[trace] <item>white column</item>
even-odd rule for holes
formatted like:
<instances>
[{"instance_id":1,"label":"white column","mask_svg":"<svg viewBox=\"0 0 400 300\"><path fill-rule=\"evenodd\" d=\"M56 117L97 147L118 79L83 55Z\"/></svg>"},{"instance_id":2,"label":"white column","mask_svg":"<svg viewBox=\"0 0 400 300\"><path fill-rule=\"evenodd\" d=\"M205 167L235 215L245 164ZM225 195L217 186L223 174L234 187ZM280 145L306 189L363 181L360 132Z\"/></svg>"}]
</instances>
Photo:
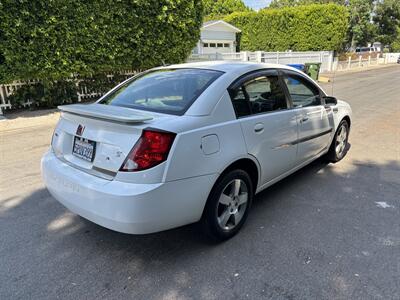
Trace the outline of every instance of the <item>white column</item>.
<instances>
[{"instance_id":1,"label":"white column","mask_svg":"<svg viewBox=\"0 0 400 300\"><path fill-rule=\"evenodd\" d=\"M247 51L242 51L241 53L243 57L242 58L243 61L248 61L248 55Z\"/></svg>"},{"instance_id":2,"label":"white column","mask_svg":"<svg viewBox=\"0 0 400 300\"><path fill-rule=\"evenodd\" d=\"M328 70L329 72L332 71L332 66L334 58L333 51L330 51L329 54L328 60L329 58L328 66Z\"/></svg>"},{"instance_id":3,"label":"white column","mask_svg":"<svg viewBox=\"0 0 400 300\"><path fill-rule=\"evenodd\" d=\"M0 85L0 120L4 119L2 109L2 104L6 104L6 100L5 96L3 92L3 87L4 86Z\"/></svg>"},{"instance_id":4,"label":"white column","mask_svg":"<svg viewBox=\"0 0 400 300\"><path fill-rule=\"evenodd\" d=\"M259 63L263 62L262 61L262 51L257 51L255 52L256 54L256 61Z\"/></svg>"}]
</instances>

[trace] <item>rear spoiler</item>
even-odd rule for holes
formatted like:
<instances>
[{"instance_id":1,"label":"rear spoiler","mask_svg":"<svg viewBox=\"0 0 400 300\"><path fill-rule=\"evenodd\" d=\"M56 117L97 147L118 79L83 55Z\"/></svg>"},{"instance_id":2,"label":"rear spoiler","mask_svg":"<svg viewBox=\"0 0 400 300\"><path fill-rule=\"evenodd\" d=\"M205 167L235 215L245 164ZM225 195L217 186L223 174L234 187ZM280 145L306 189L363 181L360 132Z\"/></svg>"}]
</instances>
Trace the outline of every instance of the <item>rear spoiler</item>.
<instances>
[{"instance_id":1,"label":"rear spoiler","mask_svg":"<svg viewBox=\"0 0 400 300\"><path fill-rule=\"evenodd\" d=\"M110 105L99 104L93 103L95 104L77 104L57 106L59 110L63 112L87 117L97 119L105 120L115 122L131 124L134 123L139 123L153 119L153 117L149 115L139 113L138 111L128 108Z\"/></svg>"}]
</instances>

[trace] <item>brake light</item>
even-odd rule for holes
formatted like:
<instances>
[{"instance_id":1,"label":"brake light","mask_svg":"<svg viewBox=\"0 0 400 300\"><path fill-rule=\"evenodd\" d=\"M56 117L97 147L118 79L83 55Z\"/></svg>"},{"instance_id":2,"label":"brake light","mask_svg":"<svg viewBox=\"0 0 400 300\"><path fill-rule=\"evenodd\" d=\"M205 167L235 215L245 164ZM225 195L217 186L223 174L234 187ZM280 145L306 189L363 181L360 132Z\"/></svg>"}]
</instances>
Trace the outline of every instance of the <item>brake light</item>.
<instances>
[{"instance_id":1,"label":"brake light","mask_svg":"<svg viewBox=\"0 0 400 300\"><path fill-rule=\"evenodd\" d=\"M125 160L120 170L126 172L139 171L151 168L163 162L167 159L169 152L173 142L176 135L175 133L158 131L150 130L144 130L140 138L136 143Z\"/></svg>"}]
</instances>

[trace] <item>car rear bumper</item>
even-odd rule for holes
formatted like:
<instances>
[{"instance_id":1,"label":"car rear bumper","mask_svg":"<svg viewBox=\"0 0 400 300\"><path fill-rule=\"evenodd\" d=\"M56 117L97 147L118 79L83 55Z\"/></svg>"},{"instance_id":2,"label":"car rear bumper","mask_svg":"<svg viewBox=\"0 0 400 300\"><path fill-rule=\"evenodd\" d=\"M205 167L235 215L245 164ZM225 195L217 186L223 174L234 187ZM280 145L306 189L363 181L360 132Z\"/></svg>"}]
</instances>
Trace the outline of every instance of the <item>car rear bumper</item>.
<instances>
[{"instance_id":1,"label":"car rear bumper","mask_svg":"<svg viewBox=\"0 0 400 300\"><path fill-rule=\"evenodd\" d=\"M41 162L42 176L46 186L53 197L73 212L99 225L119 232L135 234L145 234L165 230L195 222L200 219L209 193L218 174L208 175L156 184L138 184L104 179L88 174L69 165L58 159L50 149L43 157Z\"/></svg>"}]
</instances>

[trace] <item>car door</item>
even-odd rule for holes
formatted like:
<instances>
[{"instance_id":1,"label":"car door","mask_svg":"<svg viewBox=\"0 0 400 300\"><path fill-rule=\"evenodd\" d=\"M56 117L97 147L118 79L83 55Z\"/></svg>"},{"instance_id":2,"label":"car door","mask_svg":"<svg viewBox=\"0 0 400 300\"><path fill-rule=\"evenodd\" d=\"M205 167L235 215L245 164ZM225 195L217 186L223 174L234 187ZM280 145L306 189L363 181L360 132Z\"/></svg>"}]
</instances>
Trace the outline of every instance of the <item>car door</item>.
<instances>
[{"instance_id":1,"label":"car door","mask_svg":"<svg viewBox=\"0 0 400 300\"><path fill-rule=\"evenodd\" d=\"M330 143L332 131L331 110L326 108L322 102L322 93L318 87L311 81L305 77L297 73L289 71L285 71L284 79L291 101L293 109L297 116L299 132L298 140L297 159L298 164L304 162L326 150Z\"/></svg>"},{"instance_id":2,"label":"car door","mask_svg":"<svg viewBox=\"0 0 400 300\"><path fill-rule=\"evenodd\" d=\"M283 83L276 70L264 70L243 77L232 85L229 90L234 109L239 120L245 140L248 153L254 156L258 161L261 167L260 182L261 186L269 182L293 168L296 160L297 145L293 142L297 140L297 121L296 112L290 109L288 100L286 96Z\"/></svg>"}]
</instances>

